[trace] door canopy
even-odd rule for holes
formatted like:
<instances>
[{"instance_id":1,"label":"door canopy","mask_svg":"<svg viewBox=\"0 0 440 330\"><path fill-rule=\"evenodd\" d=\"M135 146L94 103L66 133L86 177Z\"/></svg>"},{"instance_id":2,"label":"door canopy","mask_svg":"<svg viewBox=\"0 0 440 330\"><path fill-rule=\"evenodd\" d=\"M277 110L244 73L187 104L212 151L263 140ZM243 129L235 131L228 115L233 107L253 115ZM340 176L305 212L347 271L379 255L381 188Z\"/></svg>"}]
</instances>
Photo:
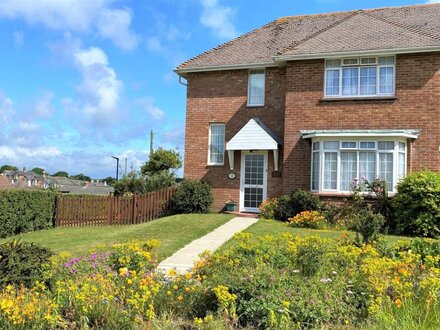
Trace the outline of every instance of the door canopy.
<instances>
[{"instance_id":1,"label":"door canopy","mask_svg":"<svg viewBox=\"0 0 440 330\"><path fill-rule=\"evenodd\" d=\"M275 135L272 131L257 118L253 118L249 120L247 124L240 129L236 134L226 145L226 149L228 152L229 163L231 172L234 168L234 150L272 150L274 155L274 170L278 172L278 160L279 154L278 149L278 145L282 145L282 140Z\"/></svg>"}]
</instances>

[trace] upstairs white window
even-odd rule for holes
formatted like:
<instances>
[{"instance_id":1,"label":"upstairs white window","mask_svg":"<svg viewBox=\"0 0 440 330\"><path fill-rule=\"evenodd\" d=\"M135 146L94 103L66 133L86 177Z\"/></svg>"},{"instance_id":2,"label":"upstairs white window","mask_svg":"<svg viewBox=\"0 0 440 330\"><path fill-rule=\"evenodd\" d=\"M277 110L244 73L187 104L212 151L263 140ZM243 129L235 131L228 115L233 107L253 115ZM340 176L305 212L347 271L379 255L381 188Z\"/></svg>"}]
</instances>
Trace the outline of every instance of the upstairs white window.
<instances>
[{"instance_id":1,"label":"upstairs white window","mask_svg":"<svg viewBox=\"0 0 440 330\"><path fill-rule=\"evenodd\" d=\"M208 161L208 165L224 165L225 137L225 124L210 124L209 131L209 148Z\"/></svg>"},{"instance_id":2,"label":"upstairs white window","mask_svg":"<svg viewBox=\"0 0 440 330\"><path fill-rule=\"evenodd\" d=\"M248 86L248 99L247 106L263 106L265 99L265 69L253 69L249 71Z\"/></svg>"},{"instance_id":3,"label":"upstairs white window","mask_svg":"<svg viewBox=\"0 0 440 330\"><path fill-rule=\"evenodd\" d=\"M324 89L325 97L357 97L380 96L393 96L395 92L395 56L388 56L386 57L372 57L350 58L326 60L325 75L325 84Z\"/></svg>"},{"instance_id":4,"label":"upstairs white window","mask_svg":"<svg viewBox=\"0 0 440 330\"><path fill-rule=\"evenodd\" d=\"M346 141L336 140L328 140L312 141L311 187L313 191L320 191L324 192L329 191L346 193L351 191L354 183L362 183L364 179L371 182L378 178L385 181L389 192L394 192L397 182L406 175L407 159L407 145L404 140L400 141L388 140L385 141L357 140Z\"/></svg>"}]
</instances>

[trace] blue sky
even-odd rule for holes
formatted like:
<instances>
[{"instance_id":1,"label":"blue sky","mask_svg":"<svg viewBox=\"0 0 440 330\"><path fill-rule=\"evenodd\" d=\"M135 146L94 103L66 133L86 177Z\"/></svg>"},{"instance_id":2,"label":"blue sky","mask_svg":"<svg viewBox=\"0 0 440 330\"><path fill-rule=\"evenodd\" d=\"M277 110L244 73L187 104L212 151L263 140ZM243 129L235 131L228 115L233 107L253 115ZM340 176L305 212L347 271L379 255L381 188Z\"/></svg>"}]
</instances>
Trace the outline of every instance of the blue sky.
<instances>
[{"instance_id":1,"label":"blue sky","mask_svg":"<svg viewBox=\"0 0 440 330\"><path fill-rule=\"evenodd\" d=\"M128 169L137 170L148 157L150 128L157 133L154 138L156 147L177 148L183 152L186 88L178 84L178 77L171 70L181 62L232 38L262 25L281 16L425 3L430 1L401 1L285 0L248 0L242 1L219 0L0 0L0 164L12 164L25 168L42 167L50 173L64 169L71 174L83 173L98 179L115 174L115 161L109 157L113 155L128 160Z\"/></svg>"}]
</instances>

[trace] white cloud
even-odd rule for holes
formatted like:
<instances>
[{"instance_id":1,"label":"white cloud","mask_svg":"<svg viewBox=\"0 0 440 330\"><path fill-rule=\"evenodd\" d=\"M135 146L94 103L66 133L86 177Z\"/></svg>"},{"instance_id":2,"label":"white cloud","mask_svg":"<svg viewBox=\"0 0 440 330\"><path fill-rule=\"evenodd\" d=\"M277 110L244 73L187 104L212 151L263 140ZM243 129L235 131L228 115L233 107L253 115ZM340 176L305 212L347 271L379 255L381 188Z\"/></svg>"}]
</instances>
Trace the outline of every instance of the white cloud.
<instances>
[{"instance_id":1,"label":"white cloud","mask_svg":"<svg viewBox=\"0 0 440 330\"><path fill-rule=\"evenodd\" d=\"M156 120L160 120L164 118L166 113L154 104L154 100L153 98L145 97L146 98L141 98L136 101L136 103L142 106L147 114L153 119Z\"/></svg>"},{"instance_id":2,"label":"white cloud","mask_svg":"<svg viewBox=\"0 0 440 330\"><path fill-rule=\"evenodd\" d=\"M152 51L157 52L161 52L165 50L165 48L162 44L161 40L159 36L155 36L147 38L147 48Z\"/></svg>"},{"instance_id":3,"label":"white cloud","mask_svg":"<svg viewBox=\"0 0 440 330\"><path fill-rule=\"evenodd\" d=\"M202 14L200 18L200 22L205 26L211 29L217 37L224 39L228 39L236 37L238 34L237 30L233 22L235 11L232 7L220 5L218 0L200 0L203 9Z\"/></svg>"},{"instance_id":4,"label":"white cloud","mask_svg":"<svg viewBox=\"0 0 440 330\"><path fill-rule=\"evenodd\" d=\"M89 33L95 31L102 37L111 40L114 44L122 49L127 50L135 48L138 43L138 38L131 29L132 14L130 10L126 8L122 9L110 8L114 0L97 0L89 1L67 0L49 0L41 1L15 0L13 1L0 1L0 17L4 17L12 19L21 18L32 25L37 24L41 24L51 29L79 33Z\"/></svg>"},{"instance_id":5,"label":"white cloud","mask_svg":"<svg viewBox=\"0 0 440 330\"><path fill-rule=\"evenodd\" d=\"M97 22L97 27L100 34L104 37L109 39L113 41L115 45L125 50L129 50L133 49L137 46L138 42L138 37L130 32L130 26L132 18L132 14L130 10L126 9L105 9L100 15Z\"/></svg>"},{"instance_id":6,"label":"white cloud","mask_svg":"<svg viewBox=\"0 0 440 330\"><path fill-rule=\"evenodd\" d=\"M14 31L13 35L14 45L18 48L22 47L24 43L24 35L22 31Z\"/></svg>"},{"instance_id":7,"label":"white cloud","mask_svg":"<svg viewBox=\"0 0 440 330\"><path fill-rule=\"evenodd\" d=\"M431 0L427 1L427 3L432 3L430 4L436 3L440 3L440 0Z\"/></svg>"},{"instance_id":8,"label":"white cloud","mask_svg":"<svg viewBox=\"0 0 440 330\"><path fill-rule=\"evenodd\" d=\"M73 116L80 119L83 114L88 124L100 126L105 126L116 121L120 102L121 94L124 86L123 82L118 79L114 69L109 66L107 55L99 48L93 47L86 50L82 49L78 50L74 55L75 64L82 76L82 82L77 86L78 94L77 99L66 98L61 101L67 111Z\"/></svg>"},{"instance_id":9,"label":"white cloud","mask_svg":"<svg viewBox=\"0 0 440 330\"><path fill-rule=\"evenodd\" d=\"M0 118L1 122L8 124L13 116L15 115L15 111L13 107L13 103L11 99L3 96L0 93Z\"/></svg>"},{"instance_id":10,"label":"white cloud","mask_svg":"<svg viewBox=\"0 0 440 330\"><path fill-rule=\"evenodd\" d=\"M50 91L44 91L33 103L33 112L36 116L44 118L50 118L54 112L54 108L52 104L52 101L54 97L54 93Z\"/></svg>"}]
</instances>

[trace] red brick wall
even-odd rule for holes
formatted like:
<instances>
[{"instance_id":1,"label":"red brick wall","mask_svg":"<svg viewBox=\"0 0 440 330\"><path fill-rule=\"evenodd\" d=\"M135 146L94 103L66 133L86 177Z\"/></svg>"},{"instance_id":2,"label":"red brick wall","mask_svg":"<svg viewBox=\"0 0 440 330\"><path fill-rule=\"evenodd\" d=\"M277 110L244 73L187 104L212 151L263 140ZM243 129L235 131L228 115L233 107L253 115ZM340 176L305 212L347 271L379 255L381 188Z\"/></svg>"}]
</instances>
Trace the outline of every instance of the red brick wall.
<instances>
[{"instance_id":1,"label":"red brick wall","mask_svg":"<svg viewBox=\"0 0 440 330\"><path fill-rule=\"evenodd\" d=\"M215 197L214 209L219 210L223 207L225 201L231 198L238 201L240 182L239 174L241 153L235 151L235 170L238 178L230 181L227 177L229 170L227 152L224 166L207 166L209 123L217 122L226 124L226 142L236 134L247 122L250 118L258 117L284 141L283 151L280 156L280 167L282 178L272 178L273 161L272 152L269 153L268 190L269 197L289 192L296 188L310 189L310 143L301 139L299 130L316 129L421 129L420 138L410 144L409 152L408 170L412 171L427 168L440 171L440 54L398 55L396 61L396 98L391 100L322 101L324 73L324 60L316 60L289 62L285 68L268 68L266 75L266 106L250 108L246 106L247 100L247 70L239 70L219 72L193 73L188 75L185 156L184 176L205 180L213 185Z\"/></svg>"},{"instance_id":2,"label":"red brick wall","mask_svg":"<svg viewBox=\"0 0 440 330\"><path fill-rule=\"evenodd\" d=\"M284 131L284 69L268 68L266 72L266 99L264 107L247 107L248 70L238 70L223 72L193 73L188 75L186 125L184 177L193 178L209 181L212 185L215 198L213 209L220 210L229 198L239 202L240 175L239 177L241 152L235 152L235 171L237 175L235 180L228 179L229 165L227 153L225 153L225 166L207 166L209 123L225 123L225 137L227 142L252 118L257 117L282 139ZM282 184L282 178L272 178L273 162L273 154L269 151L268 166L268 196L275 196L281 194Z\"/></svg>"},{"instance_id":3,"label":"red brick wall","mask_svg":"<svg viewBox=\"0 0 440 330\"><path fill-rule=\"evenodd\" d=\"M300 139L300 130L326 129L421 129L422 131L418 139L411 143L408 165L410 172L425 168L440 171L440 54L435 52L430 54L400 55L396 58L396 100L344 101L322 101L324 78L324 60L315 60L291 62L287 64L286 73L285 135L284 142L284 169L283 178L284 192L288 192L296 188L310 189L310 142Z\"/></svg>"}]
</instances>

